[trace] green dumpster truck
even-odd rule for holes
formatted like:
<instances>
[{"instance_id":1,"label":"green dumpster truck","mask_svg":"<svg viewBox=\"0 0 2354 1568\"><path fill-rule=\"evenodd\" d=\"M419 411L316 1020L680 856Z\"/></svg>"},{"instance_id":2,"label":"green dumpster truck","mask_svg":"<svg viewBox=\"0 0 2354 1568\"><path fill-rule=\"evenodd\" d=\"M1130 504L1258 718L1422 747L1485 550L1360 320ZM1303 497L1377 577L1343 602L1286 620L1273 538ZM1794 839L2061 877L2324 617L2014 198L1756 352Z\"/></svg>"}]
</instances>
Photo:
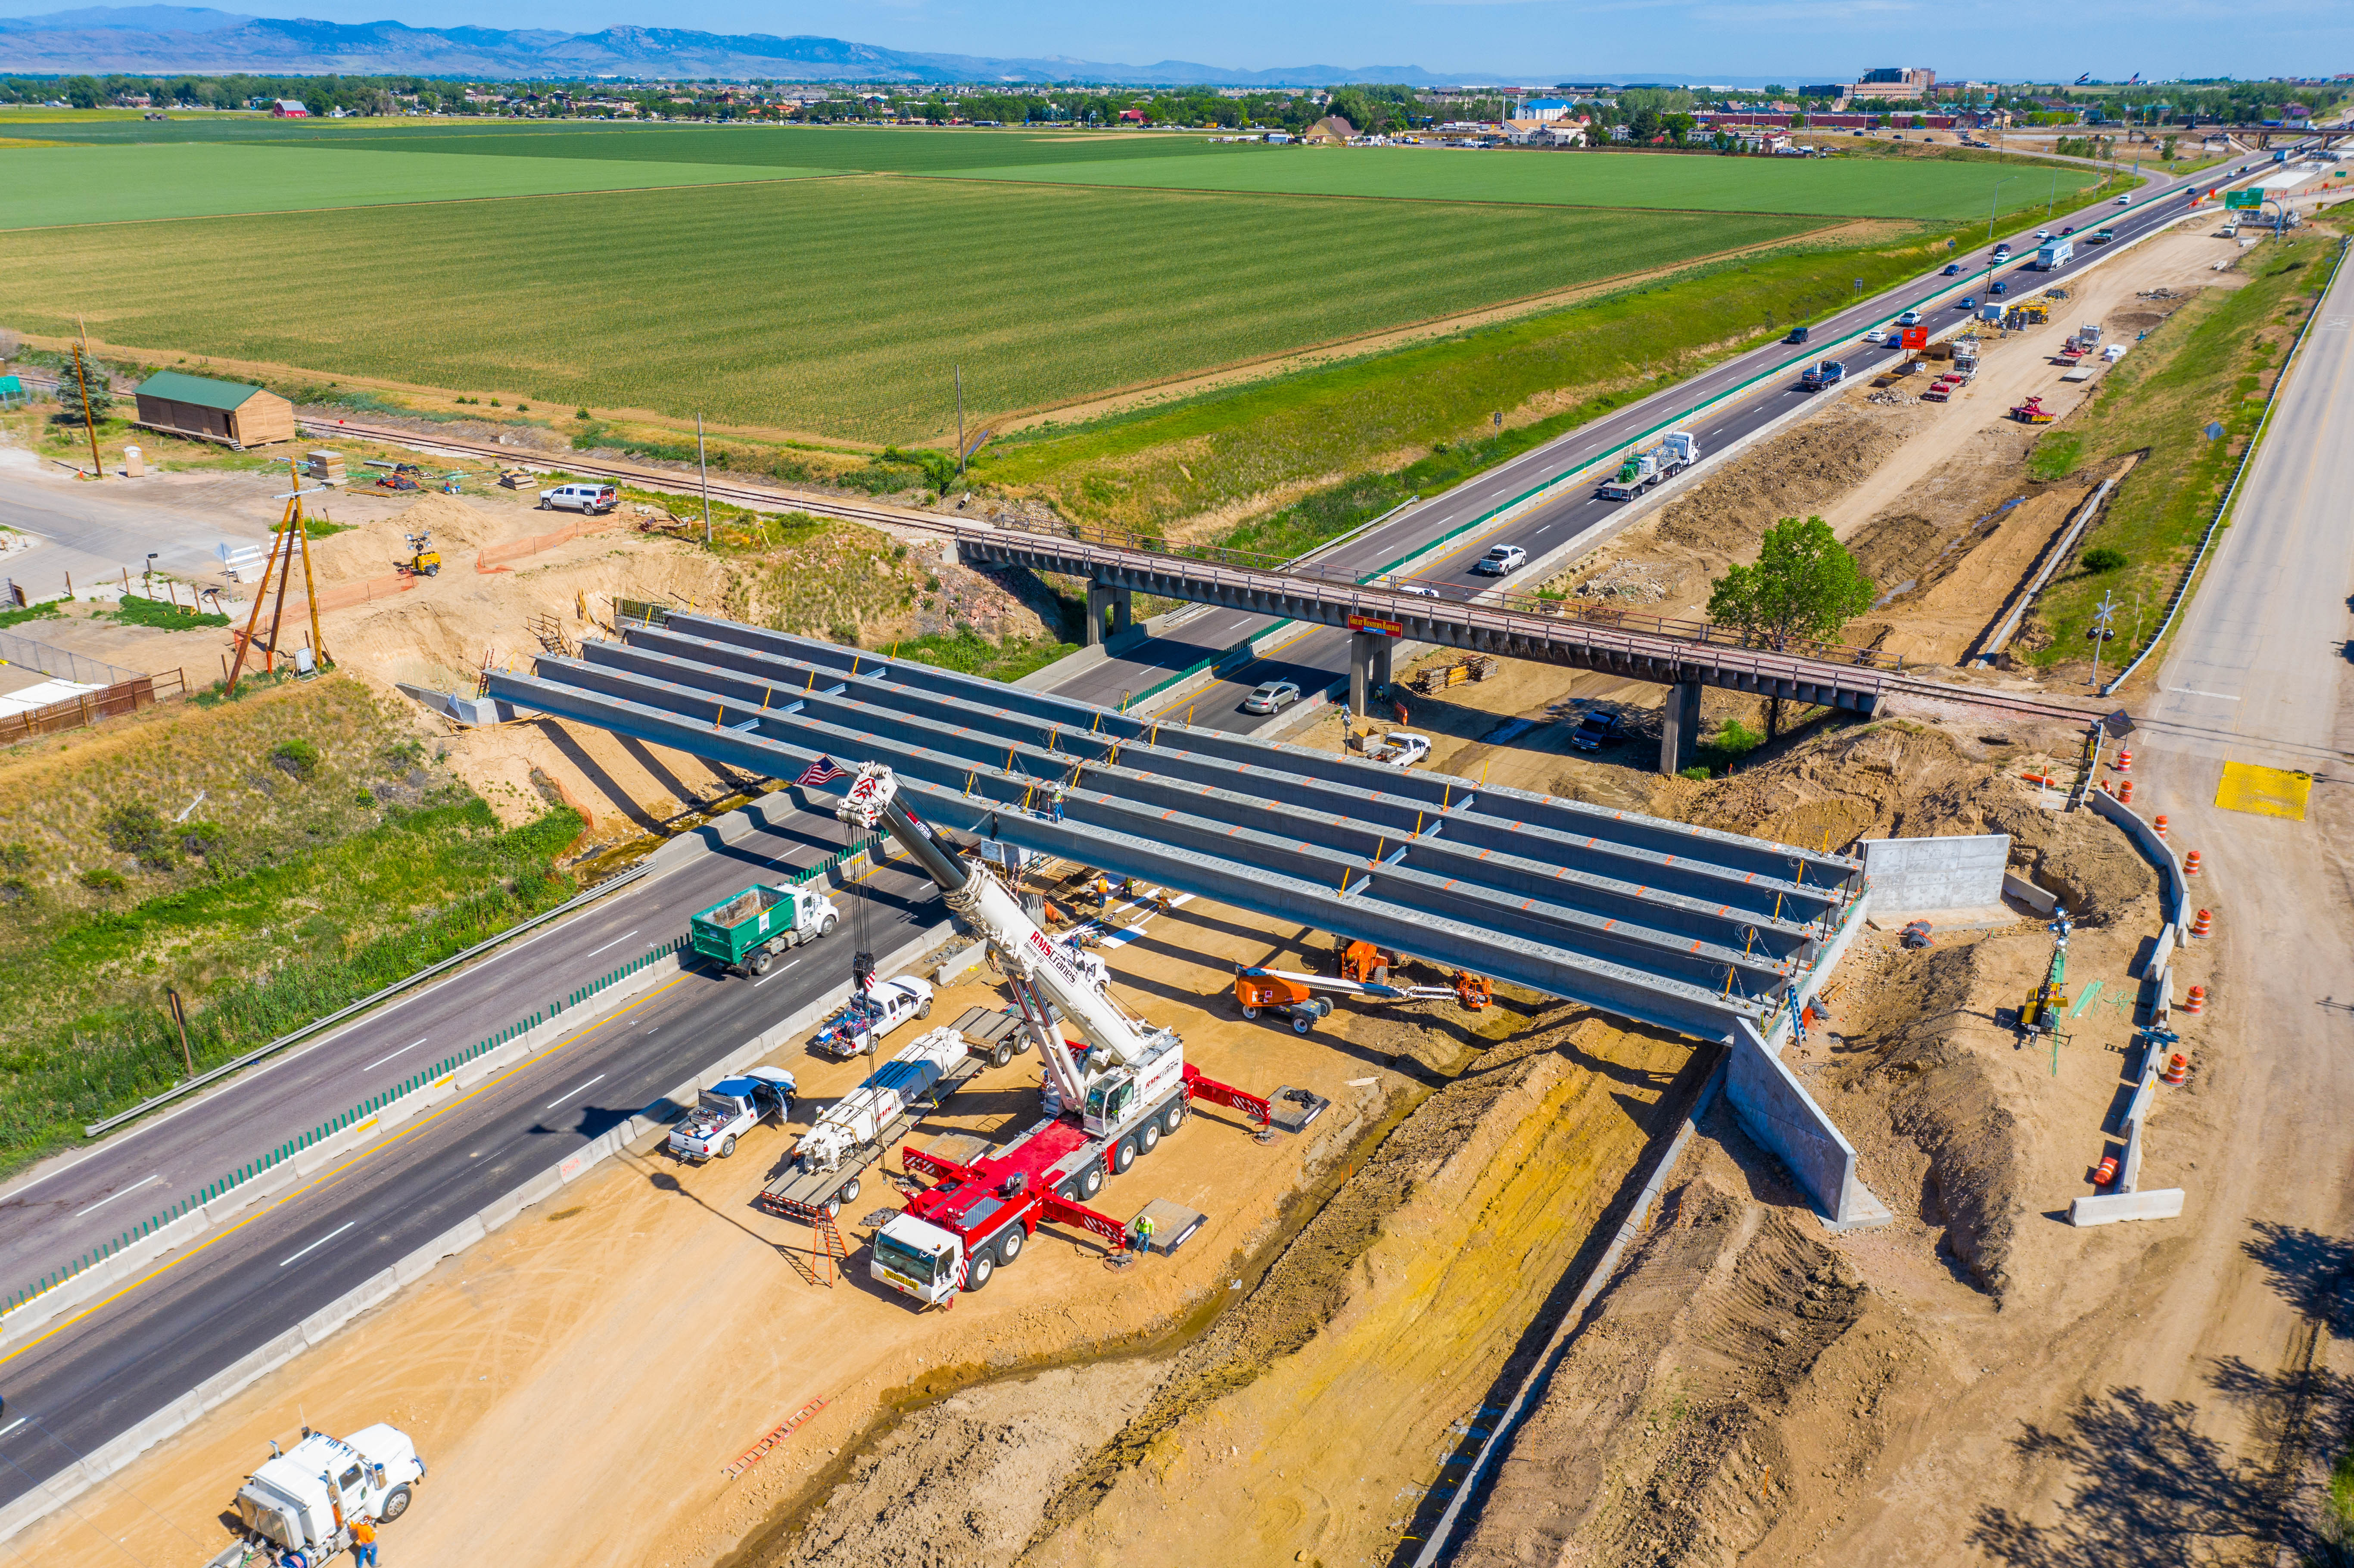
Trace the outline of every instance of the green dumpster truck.
<instances>
[{"instance_id":1,"label":"green dumpster truck","mask_svg":"<svg viewBox=\"0 0 2354 1568\"><path fill-rule=\"evenodd\" d=\"M695 915L690 922L690 942L694 952L716 960L737 974L765 975L779 952L828 935L839 921L840 911L829 897L812 889L755 884Z\"/></svg>"}]
</instances>

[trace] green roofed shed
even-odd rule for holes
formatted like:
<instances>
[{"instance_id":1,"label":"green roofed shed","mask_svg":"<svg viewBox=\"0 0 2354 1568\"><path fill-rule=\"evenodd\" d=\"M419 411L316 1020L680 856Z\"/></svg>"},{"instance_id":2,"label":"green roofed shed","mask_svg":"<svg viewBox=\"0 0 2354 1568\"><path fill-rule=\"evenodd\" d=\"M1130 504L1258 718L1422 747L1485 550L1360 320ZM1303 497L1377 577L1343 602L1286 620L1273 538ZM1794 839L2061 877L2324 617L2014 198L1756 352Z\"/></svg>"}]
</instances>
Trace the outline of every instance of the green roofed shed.
<instances>
[{"instance_id":1,"label":"green roofed shed","mask_svg":"<svg viewBox=\"0 0 2354 1568\"><path fill-rule=\"evenodd\" d=\"M173 370L154 374L135 389L139 426L168 433L223 442L238 449L292 439L296 433L292 404L285 398L255 386L187 375Z\"/></svg>"}]
</instances>

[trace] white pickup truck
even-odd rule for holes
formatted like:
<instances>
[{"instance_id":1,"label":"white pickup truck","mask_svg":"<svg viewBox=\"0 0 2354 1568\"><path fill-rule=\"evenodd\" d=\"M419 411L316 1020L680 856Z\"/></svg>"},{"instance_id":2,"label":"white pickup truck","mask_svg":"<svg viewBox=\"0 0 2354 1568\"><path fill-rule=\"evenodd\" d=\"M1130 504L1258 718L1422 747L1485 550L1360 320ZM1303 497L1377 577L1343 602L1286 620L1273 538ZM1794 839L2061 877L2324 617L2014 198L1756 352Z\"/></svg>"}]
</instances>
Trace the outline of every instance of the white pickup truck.
<instances>
[{"instance_id":1,"label":"white pickup truck","mask_svg":"<svg viewBox=\"0 0 2354 1568\"><path fill-rule=\"evenodd\" d=\"M738 1138L766 1120L782 1124L789 1115L798 1083L791 1073L771 1066L756 1066L743 1075L724 1079L700 1091L696 1105L670 1134L666 1147L672 1156L695 1162L732 1156Z\"/></svg>"},{"instance_id":2,"label":"white pickup truck","mask_svg":"<svg viewBox=\"0 0 2354 1568\"><path fill-rule=\"evenodd\" d=\"M1370 759L1404 770L1425 759L1430 753L1432 743L1428 737L1408 732L1393 732L1384 736L1380 742L1368 747L1365 755Z\"/></svg>"},{"instance_id":3,"label":"white pickup truck","mask_svg":"<svg viewBox=\"0 0 2354 1568\"><path fill-rule=\"evenodd\" d=\"M810 1044L812 1050L843 1061L867 1053L877 1042L911 1019L928 1018L932 1009L932 987L929 981L911 976L890 980L872 980L863 1000L855 997L822 1024Z\"/></svg>"}]
</instances>

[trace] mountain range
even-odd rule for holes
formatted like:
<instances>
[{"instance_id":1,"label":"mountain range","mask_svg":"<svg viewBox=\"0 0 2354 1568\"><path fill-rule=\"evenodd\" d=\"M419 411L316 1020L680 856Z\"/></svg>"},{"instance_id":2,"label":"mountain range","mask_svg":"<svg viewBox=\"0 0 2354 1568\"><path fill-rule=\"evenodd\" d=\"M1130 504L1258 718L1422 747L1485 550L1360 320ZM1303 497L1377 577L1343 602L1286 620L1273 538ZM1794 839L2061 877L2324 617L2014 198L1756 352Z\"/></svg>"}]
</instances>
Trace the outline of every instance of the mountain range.
<instances>
[{"instance_id":1,"label":"mountain range","mask_svg":"<svg viewBox=\"0 0 2354 1568\"><path fill-rule=\"evenodd\" d=\"M600 77L902 82L1099 83L1130 85L1324 86L1351 81L1386 81L1434 87L1467 79L1502 84L1528 79L1517 77L1442 78L1413 66L1339 67L1314 65L1253 71L1169 59L1140 67L1059 58L1004 58L903 51L829 37L727 34L620 26L588 34L470 26L415 27L390 20L359 24L248 16L201 6L149 5L90 7L0 19L0 71L23 73L398 74L493 79L586 79Z\"/></svg>"}]
</instances>

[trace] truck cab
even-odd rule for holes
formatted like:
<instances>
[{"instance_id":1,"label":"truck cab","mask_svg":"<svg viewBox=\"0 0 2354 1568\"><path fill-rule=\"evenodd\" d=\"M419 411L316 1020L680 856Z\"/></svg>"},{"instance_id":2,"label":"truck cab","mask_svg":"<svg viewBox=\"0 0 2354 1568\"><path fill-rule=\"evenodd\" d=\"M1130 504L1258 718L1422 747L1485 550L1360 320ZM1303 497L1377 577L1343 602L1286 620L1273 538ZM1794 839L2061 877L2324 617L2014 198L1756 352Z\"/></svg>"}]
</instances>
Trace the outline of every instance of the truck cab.
<instances>
[{"instance_id":1,"label":"truck cab","mask_svg":"<svg viewBox=\"0 0 2354 1568\"><path fill-rule=\"evenodd\" d=\"M798 1083L791 1073L769 1066L757 1066L741 1075L724 1079L700 1091L695 1107L670 1135L665 1147L673 1157L695 1162L733 1156L738 1138L764 1121L781 1123L789 1117Z\"/></svg>"},{"instance_id":2,"label":"truck cab","mask_svg":"<svg viewBox=\"0 0 2354 1568\"><path fill-rule=\"evenodd\" d=\"M909 1020L928 1017L932 1005L932 987L928 981L911 976L886 981L871 982L863 998L855 997L823 1023L809 1044L812 1050L843 1061L866 1053L874 1044Z\"/></svg>"},{"instance_id":3,"label":"truck cab","mask_svg":"<svg viewBox=\"0 0 2354 1568\"><path fill-rule=\"evenodd\" d=\"M315 1563L349 1547L349 1524L361 1517L388 1522L405 1514L427 1469L409 1437L387 1425L377 1424L342 1440L307 1429L294 1446L264 1461L236 1493L235 1510L246 1538L212 1560L217 1564L247 1562L252 1548L305 1551Z\"/></svg>"},{"instance_id":4,"label":"truck cab","mask_svg":"<svg viewBox=\"0 0 2354 1568\"><path fill-rule=\"evenodd\" d=\"M874 1237L869 1273L879 1283L931 1306L946 1299L961 1287L965 1271L962 1240L954 1234L904 1213L893 1217ZM977 1271L983 1284L996 1263L993 1256Z\"/></svg>"}]
</instances>

